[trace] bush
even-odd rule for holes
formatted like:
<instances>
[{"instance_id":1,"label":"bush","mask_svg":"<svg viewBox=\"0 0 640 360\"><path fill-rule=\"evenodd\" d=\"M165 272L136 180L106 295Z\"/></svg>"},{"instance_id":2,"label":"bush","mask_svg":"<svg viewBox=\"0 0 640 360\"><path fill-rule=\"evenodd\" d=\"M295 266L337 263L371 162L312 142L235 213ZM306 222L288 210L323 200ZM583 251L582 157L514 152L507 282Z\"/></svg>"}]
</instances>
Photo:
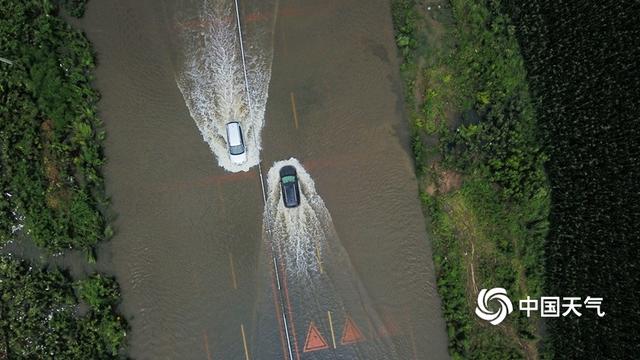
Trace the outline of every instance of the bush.
<instances>
[{"instance_id":1,"label":"bush","mask_svg":"<svg viewBox=\"0 0 640 360\"><path fill-rule=\"evenodd\" d=\"M0 44L4 56L14 60L14 65L0 64L0 87L2 91L0 105L0 214L0 245L11 239L17 229L21 229L38 245L55 252L70 248L89 250L104 238L106 222L100 210L104 202L103 181L99 171L103 161L101 146L103 135L94 109L99 96L91 87L91 72L94 66L93 54L89 43L85 37L56 16L56 9L50 2L2 0L0 10ZM79 9L84 1L66 1L67 5L75 4L73 9Z\"/></svg>"},{"instance_id":2,"label":"bush","mask_svg":"<svg viewBox=\"0 0 640 360\"><path fill-rule=\"evenodd\" d=\"M549 188L544 170L546 157L520 51L510 19L505 15L500 0L450 0L453 24L440 23L440 33L453 34L456 43L449 47L436 44L428 55L418 54L421 45L411 41L425 37L415 25L422 15L413 1L395 1L393 10L397 41L404 60L402 69L414 69L416 63L427 64L416 81L408 71L404 71L413 129L412 143L418 176L429 185L434 195L421 194L424 206L430 215L438 290L443 301L443 309L448 331L452 358L489 359L516 359L535 356L537 325L535 321L515 313L499 328L488 327L478 321L473 313L476 293L471 284L470 268L474 269L473 282L480 288L505 287L513 298L540 295L543 287L543 245L548 228ZM441 194L432 181L443 175L442 170L463 175L461 189L448 189L449 194ZM416 83L422 83L426 88L420 105L413 97ZM437 137L438 145L431 145L423 139ZM429 156L433 150L439 151L438 156Z\"/></svg>"},{"instance_id":3,"label":"bush","mask_svg":"<svg viewBox=\"0 0 640 360\"><path fill-rule=\"evenodd\" d=\"M124 343L126 322L113 312L119 295L118 287L112 279L96 276L79 282L79 291L84 301L91 300L89 311L82 315L78 315L78 301L75 295L73 283L68 275L57 270L42 270L31 265L24 261L13 259L7 256L0 256L0 314L0 325L6 346L5 355L11 359L41 359L53 357L63 359L116 359Z\"/></svg>"}]
</instances>

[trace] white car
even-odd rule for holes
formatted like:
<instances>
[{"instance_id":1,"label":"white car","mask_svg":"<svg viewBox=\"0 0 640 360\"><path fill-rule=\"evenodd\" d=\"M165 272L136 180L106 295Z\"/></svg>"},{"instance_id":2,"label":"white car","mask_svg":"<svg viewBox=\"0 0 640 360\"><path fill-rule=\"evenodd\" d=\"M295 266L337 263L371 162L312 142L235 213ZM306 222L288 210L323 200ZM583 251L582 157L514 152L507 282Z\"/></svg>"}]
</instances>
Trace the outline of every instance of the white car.
<instances>
[{"instance_id":1,"label":"white car","mask_svg":"<svg viewBox=\"0 0 640 360\"><path fill-rule=\"evenodd\" d=\"M241 126L238 122L230 122L226 124L227 138L227 143L229 151L230 160L234 163L238 165L243 164L247 159L246 150L243 138Z\"/></svg>"}]
</instances>

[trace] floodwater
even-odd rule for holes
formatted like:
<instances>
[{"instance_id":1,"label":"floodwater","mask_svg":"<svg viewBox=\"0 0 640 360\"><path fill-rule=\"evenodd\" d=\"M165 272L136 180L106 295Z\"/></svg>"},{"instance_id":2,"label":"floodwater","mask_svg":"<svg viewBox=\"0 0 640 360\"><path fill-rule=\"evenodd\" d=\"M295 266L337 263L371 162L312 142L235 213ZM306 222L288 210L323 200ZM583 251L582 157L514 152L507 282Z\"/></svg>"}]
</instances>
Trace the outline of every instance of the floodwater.
<instances>
[{"instance_id":1,"label":"floodwater","mask_svg":"<svg viewBox=\"0 0 640 360\"><path fill-rule=\"evenodd\" d=\"M272 37L277 14L277 2L267 1L256 2L244 7L242 13L259 14L260 18L250 18L243 28L243 48L240 44L234 1L183 0L166 4L165 11L167 18L175 27L172 33L174 58L177 83L182 93L191 115L204 139L208 143L220 166L232 172L245 171L258 164L261 145L261 132L264 122L272 59ZM243 131L248 161L238 166L229 160L225 124L230 121L238 121Z\"/></svg>"},{"instance_id":2,"label":"floodwater","mask_svg":"<svg viewBox=\"0 0 640 360\"><path fill-rule=\"evenodd\" d=\"M447 359L447 339L435 283L428 238L420 208L412 166L388 1L363 0L335 1L302 0L240 1L251 96L246 96L236 45L222 46L221 38L233 45L233 2L206 0L190 1L115 0L107 2L92 1L81 24L96 48L99 59L95 82L102 95L100 110L107 129L105 176L115 215L116 236L103 251L104 266L117 276L123 292L122 310L130 321L129 356L139 359L288 359L289 345L294 359ZM289 158L299 171L304 203L290 213L280 205L277 178L270 171ZM247 167L234 167L225 162L222 125L232 117L248 131L249 161ZM268 205L263 205L262 188L255 162L261 157Z\"/></svg>"}]
</instances>

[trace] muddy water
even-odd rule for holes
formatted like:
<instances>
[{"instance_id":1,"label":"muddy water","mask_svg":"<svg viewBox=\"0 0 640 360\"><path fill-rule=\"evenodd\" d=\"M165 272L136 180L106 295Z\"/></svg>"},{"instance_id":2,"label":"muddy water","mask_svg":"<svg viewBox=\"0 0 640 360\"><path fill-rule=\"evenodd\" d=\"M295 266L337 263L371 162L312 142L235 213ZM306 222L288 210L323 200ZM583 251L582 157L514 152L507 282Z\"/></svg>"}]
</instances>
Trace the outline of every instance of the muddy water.
<instances>
[{"instance_id":1,"label":"muddy water","mask_svg":"<svg viewBox=\"0 0 640 360\"><path fill-rule=\"evenodd\" d=\"M273 280L264 274L263 204L256 166L246 172L230 173L221 167L178 86L184 49L177 40L177 12L190 13L196 1L92 1L82 25L97 49L99 60L96 84L103 96L100 107L108 132L106 178L113 205L117 234L104 252L105 267L113 271L121 283L123 295L122 309L130 320L130 357L144 359L245 359L245 345L250 358L286 358L277 315L262 316L264 311L278 312L258 305L266 282ZM240 8L248 28L272 29L255 35L254 47L261 47L272 59L261 142L265 172L275 161L295 156L308 172L332 219L336 237L348 258L350 272L367 298L367 309L376 320L372 327L356 314L348 314L320 301L313 307L296 297L295 284L289 284L294 298L288 309L297 319L293 331L300 359L363 358L349 351L350 341L385 343L394 350L380 358L414 359L446 358L446 334L435 286L428 240L417 196L417 188L410 159L388 2L365 0L337 1L282 0L264 7L264 2L253 0ZM312 319L331 348L304 352L309 324L301 319ZM336 350L332 345L324 313L334 311ZM274 331L264 336L258 329L270 320ZM345 317L349 316L363 336L357 336ZM266 27L257 23L275 18L274 26ZM338 267L343 263L324 259L324 265ZM264 343L273 343L273 349L266 354ZM342 274L339 267L326 273Z\"/></svg>"}]
</instances>

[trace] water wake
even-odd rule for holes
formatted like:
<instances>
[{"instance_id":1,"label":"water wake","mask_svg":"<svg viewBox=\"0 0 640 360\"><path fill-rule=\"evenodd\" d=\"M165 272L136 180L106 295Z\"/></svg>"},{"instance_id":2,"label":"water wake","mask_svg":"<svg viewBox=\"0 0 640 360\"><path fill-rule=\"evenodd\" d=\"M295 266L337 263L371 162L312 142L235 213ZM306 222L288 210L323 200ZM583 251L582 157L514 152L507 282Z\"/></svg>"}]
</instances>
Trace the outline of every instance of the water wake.
<instances>
[{"instance_id":1,"label":"water wake","mask_svg":"<svg viewBox=\"0 0 640 360\"><path fill-rule=\"evenodd\" d=\"M271 72L272 52L271 39L275 18L266 16L257 22L243 26L249 93L245 91L241 54L233 0L203 0L196 8L198 12L191 17L184 13L179 20L179 39L183 53L177 81L191 115L204 139L208 143L220 166L231 172L246 171L258 164L261 147L261 131L263 127ZM225 124L231 121L240 121L244 134L248 161L240 166L230 162L227 150ZM262 14L262 9L248 9ZM268 1L258 6L268 7Z\"/></svg>"},{"instance_id":2,"label":"water wake","mask_svg":"<svg viewBox=\"0 0 640 360\"><path fill-rule=\"evenodd\" d=\"M256 327L257 351L270 359L278 356L272 349L275 342L262 340L274 332L274 326L284 323L278 314L286 313L292 340L298 351L304 351L308 344L309 332L312 327L326 338L327 351L314 352L313 359L397 359L397 352L390 338L380 335L388 332L356 273L335 229L329 212L316 190L314 181L298 161L293 159L276 162L267 174L267 203L264 211L263 236L264 256L260 263L260 273L265 285L262 299L258 302ZM288 164L296 168L300 190L300 205L295 208L286 208L281 199L279 170ZM358 327L357 332L345 332L347 319ZM281 287L278 291L269 277L275 277L276 270ZM277 258L278 268L274 269L272 257ZM348 338L354 334L353 342ZM283 304L280 310L278 303Z\"/></svg>"},{"instance_id":3,"label":"water wake","mask_svg":"<svg viewBox=\"0 0 640 360\"><path fill-rule=\"evenodd\" d=\"M267 202L264 212L264 229L274 246L293 275L300 280L306 281L311 279L313 275L319 273L320 267L319 261L325 251L326 239L337 239L330 215L323 201L315 190L315 182L296 159L289 160L276 162L267 174ZM285 207L281 198L279 169L290 164L296 168L301 196L299 207L291 209Z\"/></svg>"}]
</instances>

